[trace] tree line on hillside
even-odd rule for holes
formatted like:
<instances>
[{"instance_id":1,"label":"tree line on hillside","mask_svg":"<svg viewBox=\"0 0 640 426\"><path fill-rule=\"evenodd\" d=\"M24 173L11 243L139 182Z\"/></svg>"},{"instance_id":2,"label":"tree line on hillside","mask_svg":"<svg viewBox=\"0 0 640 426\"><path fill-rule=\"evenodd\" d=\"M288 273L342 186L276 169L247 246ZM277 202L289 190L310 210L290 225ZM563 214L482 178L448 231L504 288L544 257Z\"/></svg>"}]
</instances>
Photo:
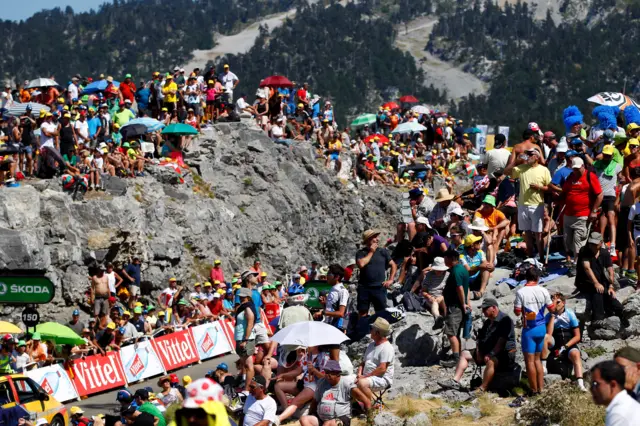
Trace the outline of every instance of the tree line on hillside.
<instances>
[{"instance_id":1,"label":"tree line on hillside","mask_svg":"<svg viewBox=\"0 0 640 426\"><path fill-rule=\"evenodd\" d=\"M208 49L214 46L213 32L230 33L238 30L245 24L266 15L291 9L305 0L114 0L113 3L105 3L98 10L84 13L74 13L70 6L64 10L57 8L37 13L27 20L18 22L0 20L0 37L3 41L2 55L0 55L0 78L18 81L32 78L54 76L62 83L77 73L94 76L101 73L109 74L121 78L126 73L148 76L153 71L163 71L187 61L194 49Z\"/></svg>"},{"instance_id":2,"label":"tree line on hillside","mask_svg":"<svg viewBox=\"0 0 640 426\"><path fill-rule=\"evenodd\" d=\"M604 19L555 25L550 16L542 21L534 21L532 11L524 2L499 8L488 0L481 8L480 0L476 0L471 9L457 8L453 14L441 18L429 42L430 47L444 40L450 43L448 48L458 52L458 60L469 63L478 62L483 58L494 59L496 68L488 94L484 96L471 95L451 107L456 117L467 117L489 124L509 125L514 129L522 130L529 121L537 121L544 128L563 133L562 112L565 107L572 104L578 105L588 121L594 104L586 102L587 98L601 91L625 92L631 96L640 95L640 87L633 58L640 50L636 42L640 33L640 1L631 1L622 9L611 9ZM595 4L599 11L590 11L590 17L601 12L609 0L599 0Z\"/></svg>"},{"instance_id":3,"label":"tree line on hillside","mask_svg":"<svg viewBox=\"0 0 640 426\"><path fill-rule=\"evenodd\" d=\"M266 72L284 75L296 82L310 82L311 92L333 101L339 123L344 124L355 115L372 110L379 102L388 100L389 93L413 94L425 102L437 103L446 102L446 94L432 87L423 86L424 75L411 56L394 47L395 31L388 19L372 19L377 6L375 1L364 1L359 3L349 3L345 6L334 4L328 7L317 5L300 7L294 19L288 19L279 27L270 32L263 28L253 47L245 54L231 55L226 59L242 80L243 88L256 88Z\"/></svg>"}]
</instances>

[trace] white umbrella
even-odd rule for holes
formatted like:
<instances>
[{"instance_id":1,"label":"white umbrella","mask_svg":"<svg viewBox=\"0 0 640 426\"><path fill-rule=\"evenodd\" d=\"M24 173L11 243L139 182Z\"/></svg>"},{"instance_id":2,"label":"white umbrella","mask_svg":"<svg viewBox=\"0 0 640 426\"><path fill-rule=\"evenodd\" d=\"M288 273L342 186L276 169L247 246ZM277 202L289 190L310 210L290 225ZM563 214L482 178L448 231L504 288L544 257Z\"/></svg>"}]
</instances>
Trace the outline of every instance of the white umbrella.
<instances>
[{"instance_id":1,"label":"white umbrella","mask_svg":"<svg viewBox=\"0 0 640 426\"><path fill-rule=\"evenodd\" d=\"M50 111L50 107L39 103L32 102L28 103L13 103L8 109L8 114L14 116L18 117L26 113L26 106L30 105L32 109L32 115L39 115L41 109L48 111L46 112Z\"/></svg>"},{"instance_id":2,"label":"white umbrella","mask_svg":"<svg viewBox=\"0 0 640 426\"><path fill-rule=\"evenodd\" d=\"M59 84L55 81L51 79L45 78L36 78L38 79L31 80L27 86L26 87L27 89L30 88L46 87L53 86L59 86Z\"/></svg>"},{"instance_id":3,"label":"white umbrella","mask_svg":"<svg viewBox=\"0 0 640 426\"><path fill-rule=\"evenodd\" d=\"M300 346L309 347L325 345L336 345L350 339L345 334L333 326L323 322L313 321L303 321L286 327L273 335L271 340L275 341L282 345Z\"/></svg>"},{"instance_id":4,"label":"white umbrella","mask_svg":"<svg viewBox=\"0 0 640 426\"><path fill-rule=\"evenodd\" d=\"M622 93L616 92L601 92L587 99L589 101L601 105L616 106L623 110L628 106L633 105L640 108L640 105L633 99L626 95Z\"/></svg>"},{"instance_id":5,"label":"white umbrella","mask_svg":"<svg viewBox=\"0 0 640 426\"><path fill-rule=\"evenodd\" d=\"M420 114L430 114L430 110L427 106L423 105L417 105L413 107L412 106L411 110Z\"/></svg>"},{"instance_id":6,"label":"white umbrella","mask_svg":"<svg viewBox=\"0 0 640 426\"><path fill-rule=\"evenodd\" d=\"M420 124L415 121L410 122L402 123L395 128L392 132L392 134L416 133L427 130L426 127Z\"/></svg>"}]
</instances>

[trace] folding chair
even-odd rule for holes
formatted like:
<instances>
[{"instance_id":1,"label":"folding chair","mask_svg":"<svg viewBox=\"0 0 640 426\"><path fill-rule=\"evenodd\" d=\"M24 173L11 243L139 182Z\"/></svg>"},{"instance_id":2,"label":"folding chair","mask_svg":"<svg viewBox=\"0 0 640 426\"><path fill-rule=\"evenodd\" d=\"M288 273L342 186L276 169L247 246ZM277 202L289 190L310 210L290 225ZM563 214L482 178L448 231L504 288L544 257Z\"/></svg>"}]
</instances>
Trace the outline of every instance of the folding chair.
<instances>
[{"instance_id":1,"label":"folding chair","mask_svg":"<svg viewBox=\"0 0 640 426\"><path fill-rule=\"evenodd\" d=\"M375 391L371 390L374 395L374 399L372 403L372 410L378 410L378 412L381 412L384 408L383 396L386 394L391 387L391 385L387 384L387 386L381 390Z\"/></svg>"}]
</instances>

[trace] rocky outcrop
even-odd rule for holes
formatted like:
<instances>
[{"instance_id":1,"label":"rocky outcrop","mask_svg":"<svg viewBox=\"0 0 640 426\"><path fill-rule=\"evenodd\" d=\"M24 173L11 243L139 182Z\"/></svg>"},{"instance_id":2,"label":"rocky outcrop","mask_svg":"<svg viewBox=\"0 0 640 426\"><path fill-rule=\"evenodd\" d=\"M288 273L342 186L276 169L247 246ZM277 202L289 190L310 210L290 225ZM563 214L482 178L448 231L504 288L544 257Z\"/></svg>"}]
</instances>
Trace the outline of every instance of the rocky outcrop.
<instances>
[{"instance_id":1,"label":"rocky outcrop","mask_svg":"<svg viewBox=\"0 0 640 426\"><path fill-rule=\"evenodd\" d=\"M57 285L54 303L39 307L43 320L66 318L68 311L79 304L84 307L90 267L107 262L126 261L135 254L143 260L143 294L150 295L163 288L170 277L175 276L188 286L205 278L215 258L221 258L226 274L246 268L259 257L270 276L282 278L300 265L315 259L324 264L335 262L345 263L354 257L362 231L370 227L382 227L389 237L394 230L393 225L399 218L400 194L395 188L367 187L360 191L354 185L341 183L317 161L309 144L302 143L292 149L274 144L263 132L247 123L220 124L205 131L185 160L189 166L183 182L173 170L156 166L149 167L145 177L126 180L110 178L106 193L88 193L84 202L75 202L62 190L59 181L27 181L17 188L0 188L0 269L28 269L46 274ZM3 306L2 318L17 321L21 309Z\"/></svg>"}]
</instances>

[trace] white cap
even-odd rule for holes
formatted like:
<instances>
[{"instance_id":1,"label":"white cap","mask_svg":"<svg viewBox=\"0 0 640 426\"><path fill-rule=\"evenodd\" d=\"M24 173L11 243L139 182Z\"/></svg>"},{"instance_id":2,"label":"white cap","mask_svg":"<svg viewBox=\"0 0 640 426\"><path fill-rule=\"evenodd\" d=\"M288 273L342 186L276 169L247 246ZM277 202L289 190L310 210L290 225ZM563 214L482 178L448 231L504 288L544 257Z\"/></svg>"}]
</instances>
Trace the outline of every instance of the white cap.
<instances>
[{"instance_id":1,"label":"white cap","mask_svg":"<svg viewBox=\"0 0 640 426\"><path fill-rule=\"evenodd\" d=\"M36 426L40 426L47 425L50 423L44 418L39 418L36 423Z\"/></svg>"},{"instance_id":2,"label":"white cap","mask_svg":"<svg viewBox=\"0 0 640 426\"><path fill-rule=\"evenodd\" d=\"M462 217L466 216L466 212L460 207L456 207L449 213L454 214L455 214Z\"/></svg>"},{"instance_id":3,"label":"white cap","mask_svg":"<svg viewBox=\"0 0 640 426\"><path fill-rule=\"evenodd\" d=\"M584 162L581 157L576 156L572 158L572 163L571 167L574 169L578 169L583 167L584 166Z\"/></svg>"},{"instance_id":4,"label":"white cap","mask_svg":"<svg viewBox=\"0 0 640 426\"><path fill-rule=\"evenodd\" d=\"M216 298L220 298L221 296L220 294L216 292L216 293L213 294L213 295L214 300Z\"/></svg>"},{"instance_id":5,"label":"white cap","mask_svg":"<svg viewBox=\"0 0 640 426\"><path fill-rule=\"evenodd\" d=\"M563 139L565 140L561 140L560 144L559 142L556 148L556 152L561 153L566 153L568 150L568 145L566 142L566 138Z\"/></svg>"},{"instance_id":6,"label":"white cap","mask_svg":"<svg viewBox=\"0 0 640 426\"><path fill-rule=\"evenodd\" d=\"M418 217L418 218L416 221L417 224L424 224L429 228L431 228L431 226L429 222L428 218L421 216L422 217Z\"/></svg>"}]
</instances>

